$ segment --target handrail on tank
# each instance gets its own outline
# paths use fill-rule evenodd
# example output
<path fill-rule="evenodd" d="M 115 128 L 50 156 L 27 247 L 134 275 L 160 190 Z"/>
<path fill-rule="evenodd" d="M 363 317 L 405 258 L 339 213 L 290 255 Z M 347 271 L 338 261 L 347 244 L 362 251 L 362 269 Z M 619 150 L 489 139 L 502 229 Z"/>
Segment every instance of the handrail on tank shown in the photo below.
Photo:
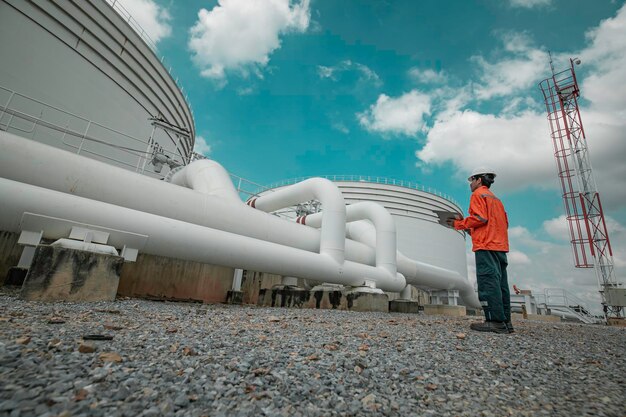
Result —
<path fill-rule="evenodd" d="M 349 182 L 365 182 L 379 184 L 398 186 L 425 192 L 439 196 L 452 203 L 460 209 L 460 204 L 450 196 L 441 192 L 436 190 L 436 189 L 408 181 L 378 176 L 350 175 L 317 175 L 314 177 L 319 177 L 328 179 L 334 182 L 344 181 Z M 272 189 L 300 182 L 314 176 L 306 176 L 287 179 L 264 186 L 259 187 L 255 192 L 256 195 L 263 192 L 272 190 Z"/>
<path fill-rule="evenodd" d="M 7 88 L 0 85 L 0 90 L 7 91 L 9 98 L 5 104 L 0 103 L 0 130 L 7 130 L 11 128 L 27 133 L 33 133 L 36 126 L 40 126 L 55 130 L 64 134 L 60 141 L 66 146 L 77 149 L 77 154 L 84 152 L 104 158 L 138 170 L 138 166 L 95 152 L 83 148 L 84 141 L 90 141 L 115 148 L 120 151 L 139 158 L 139 164 L 143 160 L 147 161 L 147 153 L 146 149 L 133 149 L 123 146 L 110 143 L 103 139 L 99 139 L 88 135 L 90 128 L 95 126 L 107 131 L 139 143 L 144 146 L 150 146 L 150 140 L 143 140 L 55 106 L 37 99 Z M 43 110 L 46 108 L 57 112 L 65 116 L 71 117 L 85 124 L 86 128 L 83 133 L 74 130 L 69 127 L 69 117 L 66 126 L 62 126 L 56 123 L 48 121 L 44 118 L 44 114 Z M 19 97 L 42 106 L 41 112 L 38 116 L 17 110 L 17 106 L 11 107 L 11 103 L 15 97 Z M 33 123 L 33 127 L 27 131 L 16 126 L 10 125 L 14 117 Z M 83 140 L 79 146 L 66 142 L 65 137 L 69 135 Z M 167 150 L 163 149 L 162 153 L 166 154 L 173 159 L 183 156 Z M 5 115 L 10 115 L 9 120 L 3 125 L 2 120 Z M 142 172 L 146 169 L 144 165 Z"/>

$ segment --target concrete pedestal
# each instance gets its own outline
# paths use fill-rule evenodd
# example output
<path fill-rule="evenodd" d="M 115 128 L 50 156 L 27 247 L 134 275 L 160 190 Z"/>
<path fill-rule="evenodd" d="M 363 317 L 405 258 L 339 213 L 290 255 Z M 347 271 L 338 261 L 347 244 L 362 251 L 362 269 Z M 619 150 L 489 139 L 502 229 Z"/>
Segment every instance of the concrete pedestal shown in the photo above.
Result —
<path fill-rule="evenodd" d="M 389 312 L 389 300 L 387 295 L 383 293 L 379 293 L 363 292 L 357 289 L 346 292 L 346 306 L 348 310 L 366 312 Z"/>
<path fill-rule="evenodd" d="M 607 320 L 607 324 L 610 326 L 622 327 L 626 327 L 626 319 L 622 318 L 610 318 Z"/>
<path fill-rule="evenodd" d="M 433 315 L 456 316 L 466 316 L 466 310 L 465 306 L 452 305 L 434 304 L 424 305 L 424 313 L 428 315 Z"/>
<path fill-rule="evenodd" d="M 392 312 L 405 313 L 414 314 L 418 314 L 419 310 L 419 303 L 415 301 L 398 299 L 399 300 L 394 300 L 389 302 L 389 311 Z"/>
<path fill-rule="evenodd" d="M 45 245 L 38 245 L 35 251 L 32 263 L 22 287 L 21 298 L 28 300 L 53 301 L 114 301 L 117 291 L 120 274 L 124 259 L 118 256 L 90 252 Z"/>

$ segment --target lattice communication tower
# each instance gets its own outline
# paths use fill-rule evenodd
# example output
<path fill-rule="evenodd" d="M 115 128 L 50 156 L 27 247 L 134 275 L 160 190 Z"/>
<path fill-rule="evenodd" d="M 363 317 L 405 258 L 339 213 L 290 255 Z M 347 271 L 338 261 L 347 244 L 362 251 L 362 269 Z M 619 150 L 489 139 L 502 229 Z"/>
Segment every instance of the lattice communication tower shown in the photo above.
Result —
<path fill-rule="evenodd" d="M 543 93 L 547 110 L 553 144 L 558 176 L 561 188 L 576 268 L 594 268 L 600 290 L 605 318 L 622 318 L 624 312 L 623 289 L 615 276 L 612 250 L 606 226 L 600 197 L 593 174 L 585 133 L 581 119 L 578 101 L 580 91 L 573 66 L 581 63 L 579 59 L 570 59 L 570 67 L 566 70 L 556 73 L 550 59 L 552 77 L 543 80 L 539 85 Z"/>

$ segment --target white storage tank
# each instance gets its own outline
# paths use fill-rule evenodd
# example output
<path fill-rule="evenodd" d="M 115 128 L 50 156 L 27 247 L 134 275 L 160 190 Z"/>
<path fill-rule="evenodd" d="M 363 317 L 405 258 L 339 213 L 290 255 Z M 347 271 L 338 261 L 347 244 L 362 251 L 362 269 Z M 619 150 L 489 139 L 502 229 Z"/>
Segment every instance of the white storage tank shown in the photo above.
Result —
<path fill-rule="evenodd" d="M 47 1 L 0 0 L 0 129 L 76 153 L 154 176 L 164 175 L 170 167 L 187 163 L 191 155 L 194 141 L 194 123 L 192 113 L 184 94 L 156 54 L 154 44 L 145 36 L 141 37 L 129 23 L 129 16 L 123 17 L 120 3 L 106 0 L 88 0 L 59 2 Z"/>

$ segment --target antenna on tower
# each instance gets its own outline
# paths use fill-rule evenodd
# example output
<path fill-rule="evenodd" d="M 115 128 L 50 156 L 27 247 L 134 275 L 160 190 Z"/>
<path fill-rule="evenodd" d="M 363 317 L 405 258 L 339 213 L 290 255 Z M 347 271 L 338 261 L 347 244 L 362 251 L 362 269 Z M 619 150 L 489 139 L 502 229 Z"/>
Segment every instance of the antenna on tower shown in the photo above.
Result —
<path fill-rule="evenodd" d="M 548 50 L 549 58 L 549 62 L 551 70 L 552 75 L 554 78 L 555 73 L 551 51 Z"/>

